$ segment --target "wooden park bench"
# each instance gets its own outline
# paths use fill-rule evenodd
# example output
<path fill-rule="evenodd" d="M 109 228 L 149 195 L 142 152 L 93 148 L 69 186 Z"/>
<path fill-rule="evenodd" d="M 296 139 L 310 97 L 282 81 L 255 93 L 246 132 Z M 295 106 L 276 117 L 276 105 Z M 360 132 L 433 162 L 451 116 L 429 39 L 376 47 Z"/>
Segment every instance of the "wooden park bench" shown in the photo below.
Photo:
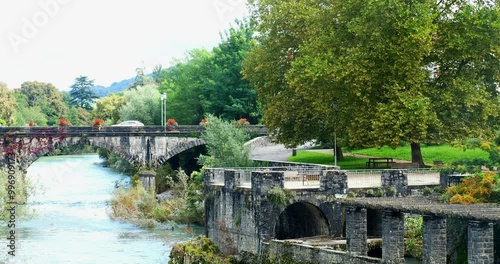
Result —
<path fill-rule="evenodd" d="M 372 169 L 375 168 L 379 168 L 383 167 L 386 168 L 390 168 L 390 165 L 395 162 L 393 162 L 393 158 L 369 158 L 367 162 L 366 163 L 366 168 Z"/>

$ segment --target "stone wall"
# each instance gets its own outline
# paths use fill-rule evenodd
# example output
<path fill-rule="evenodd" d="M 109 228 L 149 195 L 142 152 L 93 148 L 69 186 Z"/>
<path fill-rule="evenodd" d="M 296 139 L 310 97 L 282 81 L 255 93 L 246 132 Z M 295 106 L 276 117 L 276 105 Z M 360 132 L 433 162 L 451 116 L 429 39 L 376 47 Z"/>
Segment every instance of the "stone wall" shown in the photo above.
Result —
<path fill-rule="evenodd" d="M 291 263 L 286 261 L 293 260 L 293 263 L 321 263 L 344 264 L 357 264 L 378 263 L 382 263 L 381 259 L 364 256 L 356 256 L 348 254 L 346 252 L 327 249 L 321 249 L 306 245 L 299 245 L 284 241 L 273 240 L 265 244 L 263 252 L 263 258 L 267 258 L 272 263 L 280 264 L 281 263 Z"/>
<path fill-rule="evenodd" d="M 258 254 L 262 251 L 261 243 L 275 238 L 279 232 L 284 232 L 280 228 L 284 226 L 288 228 L 303 228 L 299 230 L 289 230 L 290 233 L 310 234 L 308 236 L 321 235 L 342 235 L 343 227 L 342 208 L 334 203 L 328 202 L 328 197 L 334 197 L 334 190 L 344 190 L 346 176 L 342 173 L 326 173 L 333 182 L 324 181 L 324 185 L 329 187 L 310 189 L 284 190 L 284 171 L 252 172 L 251 179 L 251 188 L 238 187 L 236 174 L 234 170 L 224 170 L 224 185 L 212 185 L 211 176 L 217 169 L 207 169 L 205 176 L 205 192 L 207 197 L 205 201 L 206 229 L 206 235 L 222 248 L 226 253 L 241 252 L 247 252 Z M 300 221 L 308 221 L 312 222 L 309 229 L 305 228 Z M 293 211 L 298 210 L 304 214 L 301 219 Z M 280 200 L 282 195 L 287 195 L 284 200 Z M 287 218 L 287 214 L 293 218 Z"/>
<path fill-rule="evenodd" d="M 408 193 L 408 178 L 406 172 L 406 170 L 383 170 L 382 173 L 381 178 L 382 184 L 382 188 L 386 188 L 390 186 L 394 186 L 396 189 L 397 195 L 407 195 Z"/>

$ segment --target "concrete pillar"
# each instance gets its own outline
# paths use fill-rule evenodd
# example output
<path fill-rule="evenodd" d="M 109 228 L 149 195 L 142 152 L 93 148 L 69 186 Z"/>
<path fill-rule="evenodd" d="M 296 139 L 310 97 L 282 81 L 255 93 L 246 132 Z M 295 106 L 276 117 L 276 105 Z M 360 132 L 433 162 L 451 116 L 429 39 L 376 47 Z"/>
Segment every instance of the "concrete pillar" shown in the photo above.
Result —
<path fill-rule="evenodd" d="M 347 250 L 350 254 L 357 255 L 361 255 L 366 256 L 368 251 L 367 238 L 367 209 L 358 207 L 349 206 L 345 208 L 346 216 L 346 232 L 347 246 Z"/>
<path fill-rule="evenodd" d="M 382 173 L 381 178 L 382 184 L 382 188 L 386 188 L 390 186 L 394 186 L 396 189 L 398 195 L 406 195 L 408 192 L 408 179 L 406 170 L 383 170 Z"/>
<path fill-rule="evenodd" d="M 468 264 L 494 264 L 494 234 L 493 223 L 489 222 L 469 221 L 468 230 Z"/>
<path fill-rule="evenodd" d="M 389 210 L 384 210 L 382 216 L 382 263 L 395 264 L 404 263 L 404 214 L 400 212 L 397 212 Z"/>
<path fill-rule="evenodd" d="M 423 220 L 423 257 L 422 261 L 423 264 L 442 263 L 447 263 L 447 232 L 446 230 L 447 226 L 447 222 L 446 218 L 431 216 L 424 215 Z"/>
<path fill-rule="evenodd" d="M 151 171 L 142 171 L 144 172 L 139 172 L 139 179 L 146 190 L 153 190 L 153 192 L 156 188 L 155 183 L 155 179 L 156 173 Z"/>

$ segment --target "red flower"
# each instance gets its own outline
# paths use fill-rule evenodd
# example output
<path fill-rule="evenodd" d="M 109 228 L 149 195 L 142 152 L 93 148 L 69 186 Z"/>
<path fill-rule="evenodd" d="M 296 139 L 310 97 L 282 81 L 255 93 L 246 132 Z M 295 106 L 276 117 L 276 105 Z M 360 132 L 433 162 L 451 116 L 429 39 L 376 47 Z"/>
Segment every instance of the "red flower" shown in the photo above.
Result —
<path fill-rule="evenodd" d="M 96 126 L 101 126 L 105 121 L 102 119 L 97 118 L 93 120 L 93 125 Z"/>
<path fill-rule="evenodd" d="M 68 120 L 64 119 L 58 119 L 58 124 L 61 126 L 65 126 L 70 125 L 70 122 Z"/>
<path fill-rule="evenodd" d="M 167 125 L 172 125 L 170 126 L 177 125 L 177 123 L 175 119 L 172 118 L 167 120 Z"/>

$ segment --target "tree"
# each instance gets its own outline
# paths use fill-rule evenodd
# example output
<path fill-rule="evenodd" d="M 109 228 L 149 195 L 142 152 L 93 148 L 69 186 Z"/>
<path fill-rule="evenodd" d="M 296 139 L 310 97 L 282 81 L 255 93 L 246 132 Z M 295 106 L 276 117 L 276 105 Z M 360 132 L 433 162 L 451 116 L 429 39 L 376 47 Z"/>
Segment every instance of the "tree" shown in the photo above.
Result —
<path fill-rule="evenodd" d="M 111 94 L 107 96 L 102 98 L 96 101 L 96 106 L 93 111 L 93 116 L 97 118 L 101 118 L 105 120 L 109 120 L 113 124 L 117 123 L 120 118 L 120 109 L 125 103 L 125 99 L 123 95 L 115 94 Z"/>
<path fill-rule="evenodd" d="M 253 38 L 253 29 L 251 25 L 244 21 L 236 21 L 237 26 L 230 29 L 225 35 L 219 45 L 213 49 L 213 55 L 211 60 L 210 82 L 203 86 L 202 98 L 201 101 L 204 111 L 229 120 L 234 120 L 245 117 L 252 123 L 259 123 L 261 116 L 260 107 L 258 100 L 256 91 L 250 87 L 248 80 L 244 80 L 241 73 L 242 69 L 242 63 L 247 53 Z"/>
<path fill-rule="evenodd" d="M 11 124 L 15 121 L 16 105 L 16 101 L 12 91 L 8 89 L 6 84 L 0 82 L 0 119 L 5 120 L 7 124 Z"/>
<path fill-rule="evenodd" d="M 246 141 L 248 141 L 249 137 L 245 129 L 239 128 L 229 121 L 225 121 L 212 115 L 208 115 L 205 119 L 209 121 L 205 123 L 206 130 L 202 137 L 205 141 L 208 155 L 200 155 L 199 161 L 202 166 L 215 168 L 230 167 L 248 167 L 253 165 L 249 157 L 250 148 L 244 145 Z"/>
<path fill-rule="evenodd" d="M 64 102 L 62 93 L 58 91 L 56 87 L 50 83 L 48 83 L 33 81 L 35 82 L 24 82 L 21 86 L 21 88 L 15 91 L 20 93 L 26 96 L 27 107 L 38 107 L 46 117 L 47 125 L 52 125 L 57 124 L 57 120 L 64 117 L 67 113 L 68 107 Z"/>
<path fill-rule="evenodd" d="M 70 96 L 72 97 L 71 104 L 72 105 L 88 110 L 92 110 L 92 105 L 98 97 L 92 90 L 92 87 L 94 87 L 94 81 L 89 79 L 87 76 L 80 76 L 75 79 L 75 84 L 71 85 Z"/>
<path fill-rule="evenodd" d="M 148 85 L 144 86 L 138 86 L 136 90 L 127 90 L 124 95 L 125 101 L 125 105 L 123 105 L 119 111 L 121 120 L 139 120 L 146 125 L 159 125 L 161 116 L 160 99 L 160 93 L 159 93 L 156 85 Z"/>
<path fill-rule="evenodd" d="M 136 68 L 136 72 L 137 74 L 133 83 L 131 83 L 128 89 L 136 89 L 140 86 L 144 86 L 148 85 L 155 84 L 155 80 L 151 77 L 147 75 L 144 73 L 145 69 L 143 68 Z"/>
<path fill-rule="evenodd" d="M 198 124 L 203 117 L 205 112 L 201 104 L 203 88 L 208 84 L 211 68 L 211 64 L 212 53 L 204 49 L 192 49 L 183 60 L 178 60 L 174 66 L 168 69 L 162 71 L 162 79 L 160 89 L 160 93 L 167 93 L 167 117 L 174 117 L 179 123 L 186 124 Z"/>
<path fill-rule="evenodd" d="M 254 16 L 260 23 L 258 44 L 248 55 L 244 73 L 256 87 L 264 103 L 264 121 L 282 142 L 292 145 L 327 135 L 337 134 L 341 142 L 352 147 L 360 147 L 390 145 L 396 147 L 402 142 L 410 143 L 412 150 L 412 161 L 423 164 L 419 143 L 450 141 L 478 135 L 492 135 L 499 124 L 498 84 L 499 72 L 499 20 L 498 3 L 491 5 L 468 1 L 371 1 L 352 0 L 346 1 L 303 0 L 292 3 L 271 0 L 251 1 Z"/>

